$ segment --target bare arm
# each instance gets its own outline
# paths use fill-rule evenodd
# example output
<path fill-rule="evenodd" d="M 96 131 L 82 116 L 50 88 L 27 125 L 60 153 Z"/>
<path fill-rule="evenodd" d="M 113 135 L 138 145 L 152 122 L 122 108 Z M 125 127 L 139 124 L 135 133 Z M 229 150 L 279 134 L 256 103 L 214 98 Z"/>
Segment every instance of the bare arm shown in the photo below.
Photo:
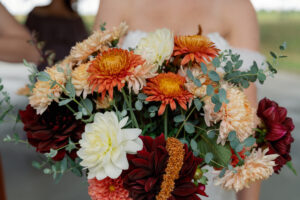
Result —
<path fill-rule="evenodd" d="M 106 27 L 109 29 L 120 24 L 122 21 L 126 21 L 126 23 L 128 23 L 128 19 L 126 19 L 126 12 L 124 12 L 126 9 L 128 4 L 130 4 L 130 0 L 125 0 L 127 1 L 121 0 L 101 0 L 100 2 L 98 11 L 96 17 L 93 29 L 95 30 L 99 29 L 100 25 L 105 22 L 107 25 Z"/>
<path fill-rule="evenodd" d="M 0 60 L 11 62 L 21 62 L 24 58 L 28 60 L 33 62 L 37 62 L 39 57 L 38 51 L 34 47 L 30 45 L 27 41 L 31 39 L 31 37 L 28 31 L 14 19 L 3 6 L 0 2 Z"/>
<path fill-rule="evenodd" d="M 235 47 L 241 48 L 245 48 L 250 50 L 259 51 L 259 43 L 260 45 L 259 36 L 259 29 L 255 11 L 251 4 L 250 0 L 232 0 L 233 4 L 230 5 L 230 8 L 227 8 L 227 11 L 230 10 L 232 14 L 228 15 L 229 12 L 225 12 L 227 13 L 226 18 L 229 24 L 229 28 L 228 37 L 230 44 Z M 249 189 L 245 189 L 237 193 L 237 200 L 258 200 L 259 198 L 261 182 L 255 182 Z M 245 91 L 253 107 L 257 107 L 257 90 L 255 84 L 251 84 L 249 88 Z"/>

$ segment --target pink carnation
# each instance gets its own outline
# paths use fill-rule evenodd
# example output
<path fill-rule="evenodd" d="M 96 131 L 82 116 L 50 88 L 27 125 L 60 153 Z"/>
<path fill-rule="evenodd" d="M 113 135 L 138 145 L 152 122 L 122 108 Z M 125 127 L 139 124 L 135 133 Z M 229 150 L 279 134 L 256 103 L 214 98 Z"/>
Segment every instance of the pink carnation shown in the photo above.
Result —
<path fill-rule="evenodd" d="M 129 192 L 125 189 L 123 187 L 123 181 L 120 177 L 117 179 L 112 179 L 108 177 L 100 181 L 95 178 L 93 179 L 89 179 L 88 181 L 89 185 L 88 192 L 92 200 L 132 200 L 129 196 Z"/>

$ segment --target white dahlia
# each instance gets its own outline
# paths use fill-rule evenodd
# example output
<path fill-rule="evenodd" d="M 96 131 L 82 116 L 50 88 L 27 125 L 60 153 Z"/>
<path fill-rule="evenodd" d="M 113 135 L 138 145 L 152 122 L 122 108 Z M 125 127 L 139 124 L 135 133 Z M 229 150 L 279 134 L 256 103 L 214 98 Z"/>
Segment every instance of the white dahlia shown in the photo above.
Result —
<path fill-rule="evenodd" d="M 135 50 L 135 54 L 138 54 L 142 56 L 148 63 L 162 65 L 162 64 L 165 60 L 169 59 L 172 53 L 173 53 L 174 43 L 174 38 L 173 34 L 170 30 L 163 28 L 165 29 L 159 29 L 154 32 L 150 33 L 144 38 L 141 39 L 136 49 Z"/>
<path fill-rule="evenodd" d="M 231 171 L 227 170 L 225 174 L 222 178 L 217 177 L 215 181 L 215 185 L 221 185 L 225 189 L 229 190 L 233 189 L 237 192 L 245 188 L 249 187 L 251 183 L 269 178 L 273 173 L 273 167 L 276 165 L 274 160 L 279 156 L 276 154 L 266 155 L 268 148 L 263 151 L 261 149 L 253 150 L 249 157 L 246 158 L 243 166 L 235 167 L 236 172 Z"/>
<path fill-rule="evenodd" d="M 81 165 L 89 170 L 88 179 L 96 178 L 99 180 L 109 177 L 115 179 L 121 175 L 122 171 L 128 169 L 129 165 L 126 154 L 135 154 L 144 147 L 142 141 L 139 137 L 141 130 L 134 128 L 123 128 L 126 124 L 128 120 L 128 116 L 119 122 L 117 115 L 113 112 L 106 112 L 104 113 L 97 113 L 94 118 L 94 122 L 86 125 L 85 130 L 79 143 L 81 147 L 77 153 L 82 160 Z"/>

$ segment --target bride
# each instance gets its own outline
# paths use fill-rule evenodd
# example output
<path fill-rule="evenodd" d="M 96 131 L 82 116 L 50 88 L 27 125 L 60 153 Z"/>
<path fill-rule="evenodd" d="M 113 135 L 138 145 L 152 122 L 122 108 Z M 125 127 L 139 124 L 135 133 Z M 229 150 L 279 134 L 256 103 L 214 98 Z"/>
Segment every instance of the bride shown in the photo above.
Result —
<path fill-rule="evenodd" d="M 168 28 L 178 35 L 190 35 L 198 32 L 198 25 L 201 24 L 203 30 L 202 34 L 208 36 L 216 45 L 219 49 L 223 50 L 231 48 L 235 52 L 239 54 L 244 61 L 242 69 L 246 70 L 252 64 L 255 59 L 258 64 L 263 63 L 264 57 L 258 53 L 259 49 L 259 33 L 255 10 L 252 6 L 250 0 L 125 0 L 101 0 L 94 28 L 97 30 L 102 22 L 107 22 L 107 28 L 115 26 L 124 20 L 131 28 L 123 42 L 123 48 L 134 48 L 137 44 L 139 40 L 150 32 L 158 28 Z M 242 191 L 236 195 L 232 192 L 225 191 L 220 188 L 216 187 L 210 182 L 207 188 L 209 199 L 218 200 L 232 200 L 237 198 L 239 200 L 259 200 L 260 183 L 253 184 L 250 188 Z M 256 106 L 256 86 L 252 84 L 246 92 L 253 106 Z"/>

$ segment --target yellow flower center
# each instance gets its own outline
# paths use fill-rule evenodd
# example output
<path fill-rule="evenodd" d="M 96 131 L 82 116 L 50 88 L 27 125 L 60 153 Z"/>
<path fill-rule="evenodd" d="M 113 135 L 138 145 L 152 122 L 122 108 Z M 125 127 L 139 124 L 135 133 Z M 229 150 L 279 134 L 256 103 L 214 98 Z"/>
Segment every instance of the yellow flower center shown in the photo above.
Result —
<path fill-rule="evenodd" d="M 110 185 L 109 187 L 109 191 L 112 192 L 114 192 L 116 189 L 114 185 Z"/>
<path fill-rule="evenodd" d="M 167 96 L 176 96 L 181 94 L 183 85 L 182 81 L 179 80 L 175 77 L 169 76 L 165 76 L 163 77 L 162 77 L 158 80 L 159 88 L 160 91 Z"/>
<path fill-rule="evenodd" d="M 112 51 L 104 53 L 99 59 L 98 62 L 98 66 L 102 75 L 106 75 L 108 76 L 120 74 L 123 71 L 128 67 L 128 56 L 126 51 L 125 50 L 123 51 Z"/>
<path fill-rule="evenodd" d="M 195 35 L 191 36 L 179 36 L 176 41 L 177 45 L 181 47 L 182 48 L 186 47 L 187 48 L 192 52 L 196 52 L 200 50 L 204 47 L 209 47 L 211 42 L 210 43 L 209 39 L 204 36 L 198 35 Z"/>

